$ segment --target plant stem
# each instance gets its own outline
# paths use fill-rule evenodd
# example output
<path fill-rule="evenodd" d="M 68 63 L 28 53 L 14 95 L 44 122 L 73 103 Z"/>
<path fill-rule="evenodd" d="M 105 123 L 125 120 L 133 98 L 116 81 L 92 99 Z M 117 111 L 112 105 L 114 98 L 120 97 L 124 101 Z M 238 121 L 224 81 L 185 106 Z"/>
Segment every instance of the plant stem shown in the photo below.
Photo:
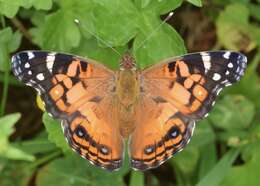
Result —
<path fill-rule="evenodd" d="M 43 158 L 37 160 L 28 167 L 31 169 L 38 167 L 38 166 L 43 164 L 47 162 L 56 157 L 60 156 L 62 153 L 59 149 L 58 151 L 55 151 L 52 153 L 43 157 Z"/>
<path fill-rule="evenodd" d="M 3 62 L 4 68 L 3 86 L 2 99 L 1 98 L 0 112 L 0 116 L 3 116 L 4 115 L 7 99 L 8 93 L 9 77 L 9 67 L 8 60 L 4 60 Z M 6 52 L 6 48 L 2 48 L 1 52 Z"/>
<path fill-rule="evenodd" d="M 31 35 L 25 27 L 20 20 L 15 17 L 9 20 L 11 20 L 11 21 L 14 25 L 16 27 L 19 29 L 26 39 L 28 39 L 31 43 L 32 41 L 32 37 Z"/>
<path fill-rule="evenodd" d="M 250 73 L 254 73 L 256 71 L 257 67 L 260 62 L 260 47 L 257 51 L 257 52 L 252 61 L 248 69 L 248 70 Z"/>
<path fill-rule="evenodd" d="M 7 98 L 8 89 L 9 79 L 9 73 L 6 69 L 4 73 L 4 82 L 3 93 L 1 102 L 0 115 L 1 116 L 3 116 L 5 111 L 5 109 Z"/>
<path fill-rule="evenodd" d="M 2 14 L 1 19 L 1 23 L 3 28 L 7 27 L 6 26 L 6 24 L 4 16 Z"/>
<path fill-rule="evenodd" d="M 17 79 L 12 76 L 9 76 L 9 83 L 8 81 L 9 85 L 12 85 L 20 87 L 25 86 L 17 80 Z M 5 73 L 0 72 L 0 82 L 4 82 L 5 78 Z"/>

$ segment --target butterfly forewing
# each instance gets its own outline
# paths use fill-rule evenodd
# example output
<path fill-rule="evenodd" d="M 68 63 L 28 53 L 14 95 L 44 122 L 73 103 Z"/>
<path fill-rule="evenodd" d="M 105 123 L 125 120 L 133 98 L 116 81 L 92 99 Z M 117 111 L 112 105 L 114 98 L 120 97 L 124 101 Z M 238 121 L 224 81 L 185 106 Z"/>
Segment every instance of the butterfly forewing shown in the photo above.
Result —
<path fill-rule="evenodd" d="M 140 101 L 137 107 L 137 126 L 131 137 L 130 148 L 131 163 L 134 168 L 141 170 L 157 167 L 175 153 L 179 151 L 189 142 L 194 126 L 195 121 L 201 119 L 206 116 L 211 109 L 215 102 L 216 97 L 223 88 L 237 82 L 243 76 L 246 66 L 246 57 L 239 53 L 227 51 L 218 51 L 214 52 L 204 52 L 185 55 L 180 57 L 167 59 L 158 64 L 144 70 L 141 75 L 140 80 L 141 88 Z"/>
<path fill-rule="evenodd" d="M 185 55 L 180 57 L 167 59 L 155 66 L 144 70 L 143 77 L 145 86 L 154 86 L 167 98 L 174 102 L 176 107 L 186 115 L 194 119 L 201 119 L 208 113 L 214 104 L 216 97 L 225 86 L 229 86 L 238 81 L 243 75 L 246 68 L 246 57 L 240 53 L 227 51 L 214 51 L 212 52 L 204 52 Z M 165 83 L 160 86 L 160 81 Z M 165 90 L 167 86 L 168 91 Z"/>
<path fill-rule="evenodd" d="M 21 81 L 37 90 L 45 104 L 45 108 L 49 114 L 55 118 L 61 119 L 65 136 L 70 146 L 83 157 L 88 159 L 92 163 L 110 170 L 118 169 L 122 163 L 123 144 L 122 139 L 118 131 L 118 126 L 116 119 L 117 108 L 114 104 L 114 81 L 115 77 L 114 73 L 102 65 L 90 59 L 84 59 L 76 56 L 58 53 L 52 53 L 41 51 L 24 51 L 13 56 L 12 61 L 12 69 L 15 76 Z M 107 114 L 108 109 L 111 113 Z"/>

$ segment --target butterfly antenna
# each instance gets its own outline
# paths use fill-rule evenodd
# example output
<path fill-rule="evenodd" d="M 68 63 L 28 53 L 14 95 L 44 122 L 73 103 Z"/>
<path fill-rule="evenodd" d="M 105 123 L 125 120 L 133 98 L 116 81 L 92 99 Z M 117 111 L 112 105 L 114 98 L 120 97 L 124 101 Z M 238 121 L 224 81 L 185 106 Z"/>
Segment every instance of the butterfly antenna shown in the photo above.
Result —
<path fill-rule="evenodd" d="M 143 46 L 145 42 L 149 40 L 152 36 L 152 35 L 158 31 L 165 22 L 166 22 L 173 16 L 174 12 L 170 12 L 166 18 L 162 21 L 160 25 L 158 25 L 158 27 L 151 32 L 137 47 L 136 50 L 137 50 Z"/>
<path fill-rule="evenodd" d="M 74 19 L 74 22 L 79 26 L 80 26 L 86 31 L 93 36 L 99 41 L 105 45 L 110 48 L 121 57 L 122 57 L 122 56 L 119 51 L 118 51 L 114 48 L 108 43 L 99 37 L 94 33 L 90 31 L 90 30 L 85 27 L 85 25 L 81 24 L 81 23 L 78 19 Z"/>

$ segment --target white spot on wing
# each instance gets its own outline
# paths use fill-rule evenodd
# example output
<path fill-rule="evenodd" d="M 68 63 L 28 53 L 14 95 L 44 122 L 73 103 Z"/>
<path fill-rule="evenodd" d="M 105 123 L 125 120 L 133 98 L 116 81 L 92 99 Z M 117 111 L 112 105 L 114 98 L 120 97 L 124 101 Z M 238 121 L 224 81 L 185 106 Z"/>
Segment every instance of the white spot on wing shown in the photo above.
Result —
<path fill-rule="evenodd" d="M 229 61 L 228 66 L 229 68 L 233 68 L 233 64 L 230 62 Z"/>
<path fill-rule="evenodd" d="M 182 148 L 177 151 L 179 152 L 183 151 L 183 148 Z M 187 143 L 189 143 L 190 139 L 188 139 Z"/>
<path fill-rule="evenodd" d="M 230 81 L 226 80 L 228 79 L 225 80 L 220 83 L 224 84 Z"/>
<path fill-rule="evenodd" d="M 24 83 L 29 86 L 33 86 L 33 84 L 29 82 L 26 82 L 28 83 Z"/>
<path fill-rule="evenodd" d="M 218 96 L 219 94 L 222 90 L 222 88 L 219 88 L 216 93 Z"/>
<path fill-rule="evenodd" d="M 229 51 L 228 52 L 224 52 L 226 53 L 223 55 L 224 58 L 229 59 L 231 52 Z"/>
<path fill-rule="evenodd" d="M 36 90 L 39 95 L 41 95 L 41 93 L 40 89 L 35 87 Z"/>
<path fill-rule="evenodd" d="M 41 81 L 44 80 L 44 76 L 43 73 L 38 73 L 40 74 L 37 74 L 36 78 Z"/>
<path fill-rule="evenodd" d="M 53 66 L 55 59 L 55 57 L 56 53 L 51 53 L 47 56 L 46 60 L 46 64 L 47 68 L 51 73 L 52 71 Z"/>
<path fill-rule="evenodd" d="M 226 88 L 227 86 L 231 86 L 232 85 L 229 81 L 228 83 L 225 83 Z"/>
<path fill-rule="evenodd" d="M 228 75 L 231 73 L 227 70 L 225 74 Z"/>
<path fill-rule="evenodd" d="M 11 61 L 12 63 L 15 62 L 16 59 L 15 56 L 12 56 Z"/>
<path fill-rule="evenodd" d="M 28 73 L 28 75 L 32 75 L 32 71 L 29 70 Z"/>
<path fill-rule="evenodd" d="M 34 52 L 30 52 L 26 53 L 28 54 L 28 59 L 31 59 L 35 57 L 36 56 L 32 53 Z"/>
<path fill-rule="evenodd" d="M 201 54 L 204 66 L 205 70 L 205 73 L 209 72 L 207 71 L 210 70 L 211 66 L 211 60 L 210 62 L 211 58 L 209 54 L 205 52 L 201 52 L 200 54 Z"/>
<path fill-rule="evenodd" d="M 217 73 L 214 73 L 212 79 L 215 81 L 217 81 L 221 79 L 221 75 Z"/>
<path fill-rule="evenodd" d="M 31 65 L 27 62 L 28 63 L 25 63 L 24 67 L 27 68 L 31 67 L 29 66 Z"/>

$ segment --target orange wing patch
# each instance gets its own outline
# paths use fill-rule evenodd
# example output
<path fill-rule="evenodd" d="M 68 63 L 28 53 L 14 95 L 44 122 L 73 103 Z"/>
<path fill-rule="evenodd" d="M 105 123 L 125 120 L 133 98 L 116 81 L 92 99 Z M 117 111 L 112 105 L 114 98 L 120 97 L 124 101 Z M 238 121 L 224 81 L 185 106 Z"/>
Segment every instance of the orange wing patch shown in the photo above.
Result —
<path fill-rule="evenodd" d="M 197 111 L 201 107 L 204 100 L 207 99 L 208 95 L 208 91 L 202 86 L 204 86 L 206 82 L 202 75 L 200 74 L 191 74 L 189 70 L 188 66 L 185 62 L 177 60 L 174 66 L 172 65 L 168 66 L 170 65 L 165 66 L 163 71 L 166 73 L 165 76 L 169 77 L 175 77 L 174 79 L 169 82 L 169 94 L 171 97 L 171 103 L 172 103 L 176 106 L 178 110 L 185 114 L 190 114 Z M 173 71 L 171 75 L 169 76 L 167 73 L 171 71 Z M 168 71 L 165 70 L 165 67 L 167 67 Z"/>
<path fill-rule="evenodd" d="M 76 116 L 70 123 L 64 119 L 62 124 L 64 128 L 64 132 L 67 139 L 71 147 L 81 155 L 82 157 L 87 159 L 94 164 L 105 168 L 111 170 L 117 169 L 121 166 L 122 162 L 121 158 L 122 152 L 121 148 L 119 149 L 115 146 L 119 143 L 114 143 L 108 135 L 101 133 L 94 129 L 92 124 L 85 118 L 81 116 Z"/>
<path fill-rule="evenodd" d="M 154 114 L 155 118 L 150 115 L 151 119 L 145 120 L 141 120 L 144 124 L 141 126 L 137 124 L 140 127 L 136 128 L 131 137 L 130 144 L 131 160 L 131 164 L 133 168 L 140 170 L 145 170 L 151 168 L 157 167 L 169 158 L 174 154 L 182 149 L 188 143 L 193 131 L 194 126 L 194 122 L 189 120 L 179 113 L 173 111 L 170 116 L 168 111 L 172 110 L 169 103 L 159 103 L 158 107 L 162 106 L 162 110 L 157 112 L 161 114 Z M 143 112 L 142 117 L 147 117 Z M 157 107 L 153 107 L 154 110 Z"/>

